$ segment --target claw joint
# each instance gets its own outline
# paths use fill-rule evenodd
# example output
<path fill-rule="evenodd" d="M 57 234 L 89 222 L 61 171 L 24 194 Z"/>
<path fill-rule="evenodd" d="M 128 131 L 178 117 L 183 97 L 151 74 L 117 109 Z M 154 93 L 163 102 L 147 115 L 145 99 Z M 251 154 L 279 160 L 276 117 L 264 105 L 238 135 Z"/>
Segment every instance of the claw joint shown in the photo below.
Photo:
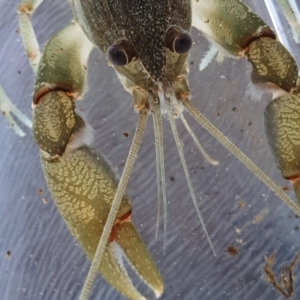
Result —
<path fill-rule="evenodd" d="M 31 16 L 33 12 L 33 6 L 30 4 L 22 4 L 20 5 L 19 5 L 18 9 L 18 13 L 21 14 L 23 13 L 29 16 Z"/>

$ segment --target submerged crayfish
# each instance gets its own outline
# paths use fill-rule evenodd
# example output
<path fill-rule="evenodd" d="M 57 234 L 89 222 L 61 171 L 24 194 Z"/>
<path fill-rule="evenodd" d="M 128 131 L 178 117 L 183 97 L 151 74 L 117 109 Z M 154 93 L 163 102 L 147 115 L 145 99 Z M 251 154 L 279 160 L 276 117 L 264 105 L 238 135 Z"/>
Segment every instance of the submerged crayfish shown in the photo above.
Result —
<path fill-rule="evenodd" d="M 37 73 L 33 99 L 33 133 L 41 152 L 42 163 L 47 183 L 54 199 L 69 228 L 93 263 L 90 275 L 81 298 L 86 299 L 94 277 L 98 269 L 117 290 L 130 299 L 143 299 L 140 294 L 131 283 L 127 274 L 116 258 L 122 249 L 143 280 L 160 296 L 163 291 L 163 281 L 155 265 L 130 221 L 131 207 L 124 194 L 142 139 L 148 115 L 153 115 L 155 139 L 158 198 L 163 204 L 165 233 L 167 222 L 167 203 L 163 143 L 162 115 L 166 115 L 169 120 L 191 195 L 201 223 L 212 248 L 212 243 L 207 232 L 198 206 L 174 118 L 180 118 L 207 161 L 214 165 L 218 164 L 206 154 L 183 115 L 185 110 L 237 157 L 299 215 L 300 208 L 232 143 L 204 117 L 191 102 L 191 95 L 187 79 L 188 70 L 187 59 L 193 43 L 191 33 L 192 25 L 201 30 L 219 45 L 210 56 L 215 57 L 218 51 L 234 56 L 247 58 L 253 67 L 252 82 L 261 88 L 273 92 L 276 98 L 266 109 L 266 127 L 270 145 L 283 176 L 293 182 L 298 198 L 298 161 L 297 132 L 291 131 L 291 124 L 298 126 L 297 108 L 300 102 L 298 72 L 297 66 L 293 58 L 277 39 L 271 28 L 239 0 L 183 0 L 179 1 L 165 0 L 154 1 L 136 0 L 70 1 L 74 14 L 74 21 L 51 38 L 41 55 L 31 22 L 30 17 L 42 1 L 24 0 L 19 7 L 21 35 L 33 68 Z M 124 88 L 132 95 L 135 110 L 139 113 L 139 121 L 119 185 L 107 161 L 91 147 L 92 141 L 91 129 L 86 122 L 75 110 L 75 103 L 85 93 L 87 63 L 90 52 L 95 45 L 106 56 L 110 65 L 115 69 Z M 292 120 L 286 111 L 292 111 Z"/>

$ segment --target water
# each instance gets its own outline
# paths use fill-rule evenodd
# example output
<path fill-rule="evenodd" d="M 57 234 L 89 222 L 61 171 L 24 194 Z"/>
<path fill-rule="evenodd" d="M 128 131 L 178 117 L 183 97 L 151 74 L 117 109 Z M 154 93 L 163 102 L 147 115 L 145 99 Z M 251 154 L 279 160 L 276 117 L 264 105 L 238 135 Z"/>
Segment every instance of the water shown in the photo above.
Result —
<path fill-rule="evenodd" d="M 264 256 L 277 252 L 275 267 L 278 276 L 282 266 L 291 262 L 295 254 L 299 251 L 300 220 L 276 196 L 215 140 L 187 116 L 198 138 L 212 157 L 220 162 L 220 166 L 212 167 L 203 160 L 183 126 L 178 126 L 196 194 L 217 255 L 214 257 L 200 225 L 192 204 L 169 124 L 164 121 L 166 170 L 169 217 L 166 254 L 163 254 L 163 240 L 162 225 L 159 237 L 155 240 L 156 202 L 156 179 L 152 121 L 149 122 L 141 149 L 128 189 L 133 205 L 133 220 L 152 254 L 165 280 L 165 293 L 161 299 L 284 299 L 267 281 L 263 272 Z M 90 263 L 66 227 L 57 210 L 45 184 L 39 159 L 39 151 L 29 130 L 23 127 L 28 136 L 19 138 L 8 126 L 4 118 L 0 118 L 0 143 L 1 147 L 0 166 L 0 288 L 1 300 L 77 299 L 87 274 Z M 282 179 L 270 153 L 265 136 L 263 115 L 265 106 L 270 102 L 270 96 L 266 95 L 258 102 L 254 102 L 244 94 L 249 80 L 247 61 L 227 59 L 220 65 L 214 62 L 203 72 L 198 71 L 199 62 L 208 48 L 208 43 L 197 30 L 193 30 L 193 37 L 196 44 L 191 51 L 189 79 L 195 105 L 225 134 L 234 142 L 279 185 L 285 186 L 289 183 Z M 89 64 L 89 91 L 79 104 L 96 133 L 95 147 L 108 158 L 120 174 L 123 168 L 138 117 L 134 112 L 130 95 L 124 92 L 112 68 L 109 68 L 99 52 L 93 51 Z M 0 37 L 1 43 L 1 56 L 0 81 L 13 101 L 27 116 L 31 116 L 31 95 L 33 90 L 34 78 L 20 40 L 16 1 L 1 1 Z M 44 1 L 32 19 L 42 48 L 50 36 L 69 23 L 72 17 L 67 1 Z M 89 299 L 123 299 L 98 276 Z M 253 1 L 262 16 L 270 23 L 267 11 L 262 2 Z M 227 251 L 233 245 L 239 252 L 232 257 Z M 300 290 L 296 279 L 295 298 L 300 297 Z M 257 223 L 259 214 L 264 217 Z M 124 132 L 130 133 L 126 138 Z M 290 189 L 289 194 L 294 197 Z"/>

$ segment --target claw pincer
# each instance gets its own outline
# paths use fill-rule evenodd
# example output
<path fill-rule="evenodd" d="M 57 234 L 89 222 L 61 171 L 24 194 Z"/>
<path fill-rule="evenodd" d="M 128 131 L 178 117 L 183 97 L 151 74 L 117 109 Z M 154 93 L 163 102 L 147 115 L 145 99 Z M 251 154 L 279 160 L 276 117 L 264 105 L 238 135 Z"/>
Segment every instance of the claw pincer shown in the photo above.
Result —
<path fill-rule="evenodd" d="M 75 101 L 83 94 L 84 88 L 87 58 L 92 47 L 77 24 L 72 24 L 57 34 L 48 42 L 40 63 L 37 76 L 33 104 L 34 108 L 33 125 L 34 137 L 41 150 L 41 159 L 46 180 L 54 200 L 67 225 L 82 247 L 87 256 L 92 260 L 96 251 L 118 184 L 116 177 L 107 161 L 89 145 L 91 139 L 86 137 L 91 134 L 84 120 L 75 112 Z M 106 247 L 105 253 L 100 265 L 99 271 L 107 281 L 126 297 L 132 299 L 145 299 L 135 288 L 128 275 L 123 264 L 123 258 L 130 262 L 137 273 L 154 292 L 159 297 L 163 291 L 163 282 L 161 276 L 144 244 L 132 223 L 130 219 L 131 207 L 128 197 L 124 196 L 112 231 L 110 240 Z"/>

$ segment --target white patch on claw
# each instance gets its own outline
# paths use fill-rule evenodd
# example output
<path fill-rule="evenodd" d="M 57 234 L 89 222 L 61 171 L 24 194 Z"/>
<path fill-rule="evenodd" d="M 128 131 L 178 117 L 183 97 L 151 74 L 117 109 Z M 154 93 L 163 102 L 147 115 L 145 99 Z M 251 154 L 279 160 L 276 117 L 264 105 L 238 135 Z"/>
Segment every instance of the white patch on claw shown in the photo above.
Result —
<path fill-rule="evenodd" d="M 86 122 L 85 121 L 85 126 L 81 128 L 76 132 L 72 135 L 66 149 L 66 153 L 73 151 L 85 145 L 90 146 L 93 144 L 94 138 L 94 131 L 92 127 Z"/>
<path fill-rule="evenodd" d="M 110 244 L 110 251 L 112 251 L 118 263 L 123 271 L 128 275 L 126 268 L 124 262 L 124 258 L 128 264 L 135 273 L 154 293 L 157 299 L 158 298 L 161 296 L 161 291 L 152 289 L 152 286 L 151 288 L 140 273 L 139 275 L 139 273 L 135 267 L 126 255 L 122 248 L 121 247 L 116 241 L 112 241 Z M 143 297 L 141 300 L 147 300 L 147 299 Z M 128 277 L 128 279 L 131 280 L 129 276 Z"/>
<path fill-rule="evenodd" d="M 211 46 L 208 52 L 206 52 L 204 57 L 201 61 L 199 65 L 199 70 L 202 71 L 214 60 L 218 53 L 218 48 L 211 44 Z"/>
<path fill-rule="evenodd" d="M 123 272 L 127 274 L 126 267 L 125 269 L 124 260 L 125 254 L 123 250 L 120 246 L 116 241 L 112 241 L 110 244 L 110 249 L 113 253 L 119 265 L 123 271 Z M 128 259 L 127 260 L 128 262 Z"/>

